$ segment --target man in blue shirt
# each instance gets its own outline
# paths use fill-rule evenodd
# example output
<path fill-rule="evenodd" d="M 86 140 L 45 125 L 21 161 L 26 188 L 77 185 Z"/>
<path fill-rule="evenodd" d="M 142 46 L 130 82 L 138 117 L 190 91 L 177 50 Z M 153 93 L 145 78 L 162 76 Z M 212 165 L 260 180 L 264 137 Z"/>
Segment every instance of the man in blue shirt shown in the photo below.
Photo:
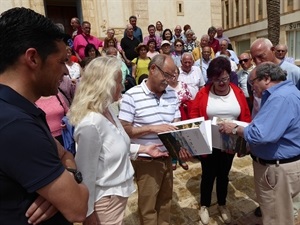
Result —
<path fill-rule="evenodd" d="M 300 93 L 291 80 L 286 80 L 286 74 L 279 66 L 270 62 L 260 63 L 251 73 L 249 81 L 256 95 L 262 99 L 261 104 L 261 108 L 250 125 L 244 128 L 233 123 L 225 123 L 220 127 L 220 131 L 228 134 L 232 133 L 244 137 L 249 144 L 253 162 L 255 185 L 256 194 L 262 211 L 263 225 L 286 224 L 294 224 L 293 203 L 293 197 L 300 193 L 300 119 L 299 115 L 300 111 Z"/>

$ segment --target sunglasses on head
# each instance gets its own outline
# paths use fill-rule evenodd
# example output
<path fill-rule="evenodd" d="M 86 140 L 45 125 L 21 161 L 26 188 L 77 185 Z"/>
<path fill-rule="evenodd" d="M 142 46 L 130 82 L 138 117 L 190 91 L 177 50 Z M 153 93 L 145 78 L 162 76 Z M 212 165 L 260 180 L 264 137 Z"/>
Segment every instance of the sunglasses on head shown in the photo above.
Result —
<path fill-rule="evenodd" d="M 249 61 L 249 59 L 241 59 L 243 60 L 239 60 L 239 64 L 245 63 Z"/>

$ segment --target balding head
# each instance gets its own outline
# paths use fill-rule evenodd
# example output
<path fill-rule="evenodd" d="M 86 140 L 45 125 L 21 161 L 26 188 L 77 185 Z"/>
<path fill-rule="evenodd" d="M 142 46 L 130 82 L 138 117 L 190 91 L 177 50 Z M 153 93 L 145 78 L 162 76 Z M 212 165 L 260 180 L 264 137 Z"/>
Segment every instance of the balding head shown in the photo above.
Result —
<path fill-rule="evenodd" d="M 117 56 L 118 52 L 118 50 L 116 48 L 112 47 L 108 47 L 106 51 L 106 55 L 109 56 Z"/>
<path fill-rule="evenodd" d="M 279 60 L 275 57 L 273 44 L 272 43 L 269 39 L 265 38 L 259 38 L 252 43 L 250 47 L 250 52 L 253 60 L 256 65 L 258 65 L 262 63 L 263 62 L 268 62 L 266 61 L 272 62 L 276 64 L 279 64 L 280 60 Z"/>

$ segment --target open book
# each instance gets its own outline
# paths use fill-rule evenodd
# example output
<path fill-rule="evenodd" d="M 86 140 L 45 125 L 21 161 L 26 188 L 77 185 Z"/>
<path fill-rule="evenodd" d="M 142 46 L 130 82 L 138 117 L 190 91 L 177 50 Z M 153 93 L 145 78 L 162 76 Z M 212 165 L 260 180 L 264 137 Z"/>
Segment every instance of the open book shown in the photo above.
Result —
<path fill-rule="evenodd" d="M 248 151 L 245 139 L 237 135 L 229 134 L 231 135 L 224 134 L 219 132 L 219 128 L 218 124 L 222 122 L 231 122 L 235 123 L 240 126 L 246 127 L 249 123 L 240 121 L 232 120 L 228 120 L 216 117 L 213 117 L 211 124 L 212 124 L 212 146 L 219 149 L 224 150 L 230 150 L 237 153 L 238 157 L 241 157 L 247 155 L 249 151 Z"/>
<path fill-rule="evenodd" d="M 203 117 L 198 118 L 177 122 L 171 124 L 178 128 L 178 130 L 159 133 L 158 136 L 166 148 L 169 152 L 170 156 L 173 158 L 179 158 L 178 153 L 182 147 L 189 151 L 193 156 L 207 154 L 211 154 L 212 150 L 211 121 L 209 120 L 205 121 Z"/>

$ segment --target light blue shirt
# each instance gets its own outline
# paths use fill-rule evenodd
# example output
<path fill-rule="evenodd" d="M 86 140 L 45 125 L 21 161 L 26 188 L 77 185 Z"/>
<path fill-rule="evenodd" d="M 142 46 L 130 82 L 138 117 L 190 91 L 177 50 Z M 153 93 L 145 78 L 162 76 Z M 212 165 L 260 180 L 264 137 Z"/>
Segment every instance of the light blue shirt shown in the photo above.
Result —
<path fill-rule="evenodd" d="M 250 146 L 251 153 L 257 157 L 267 160 L 288 159 L 300 155 L 300 93 L 291 80 L 287 80 L 273 86 L 263 92 L 261 107 L 251 124 L 244 129 L 244 137 Z"/>
<path fill-rule="evenodd" d="M 281 68 L 287 72 L 287 80 L 291 80 L 294 84 L 295 85 L 297 84 L 300 79 L 300 69 L 299 67 L 284 60 L 282 60 L 282 61 L 279 65 Z"/>

